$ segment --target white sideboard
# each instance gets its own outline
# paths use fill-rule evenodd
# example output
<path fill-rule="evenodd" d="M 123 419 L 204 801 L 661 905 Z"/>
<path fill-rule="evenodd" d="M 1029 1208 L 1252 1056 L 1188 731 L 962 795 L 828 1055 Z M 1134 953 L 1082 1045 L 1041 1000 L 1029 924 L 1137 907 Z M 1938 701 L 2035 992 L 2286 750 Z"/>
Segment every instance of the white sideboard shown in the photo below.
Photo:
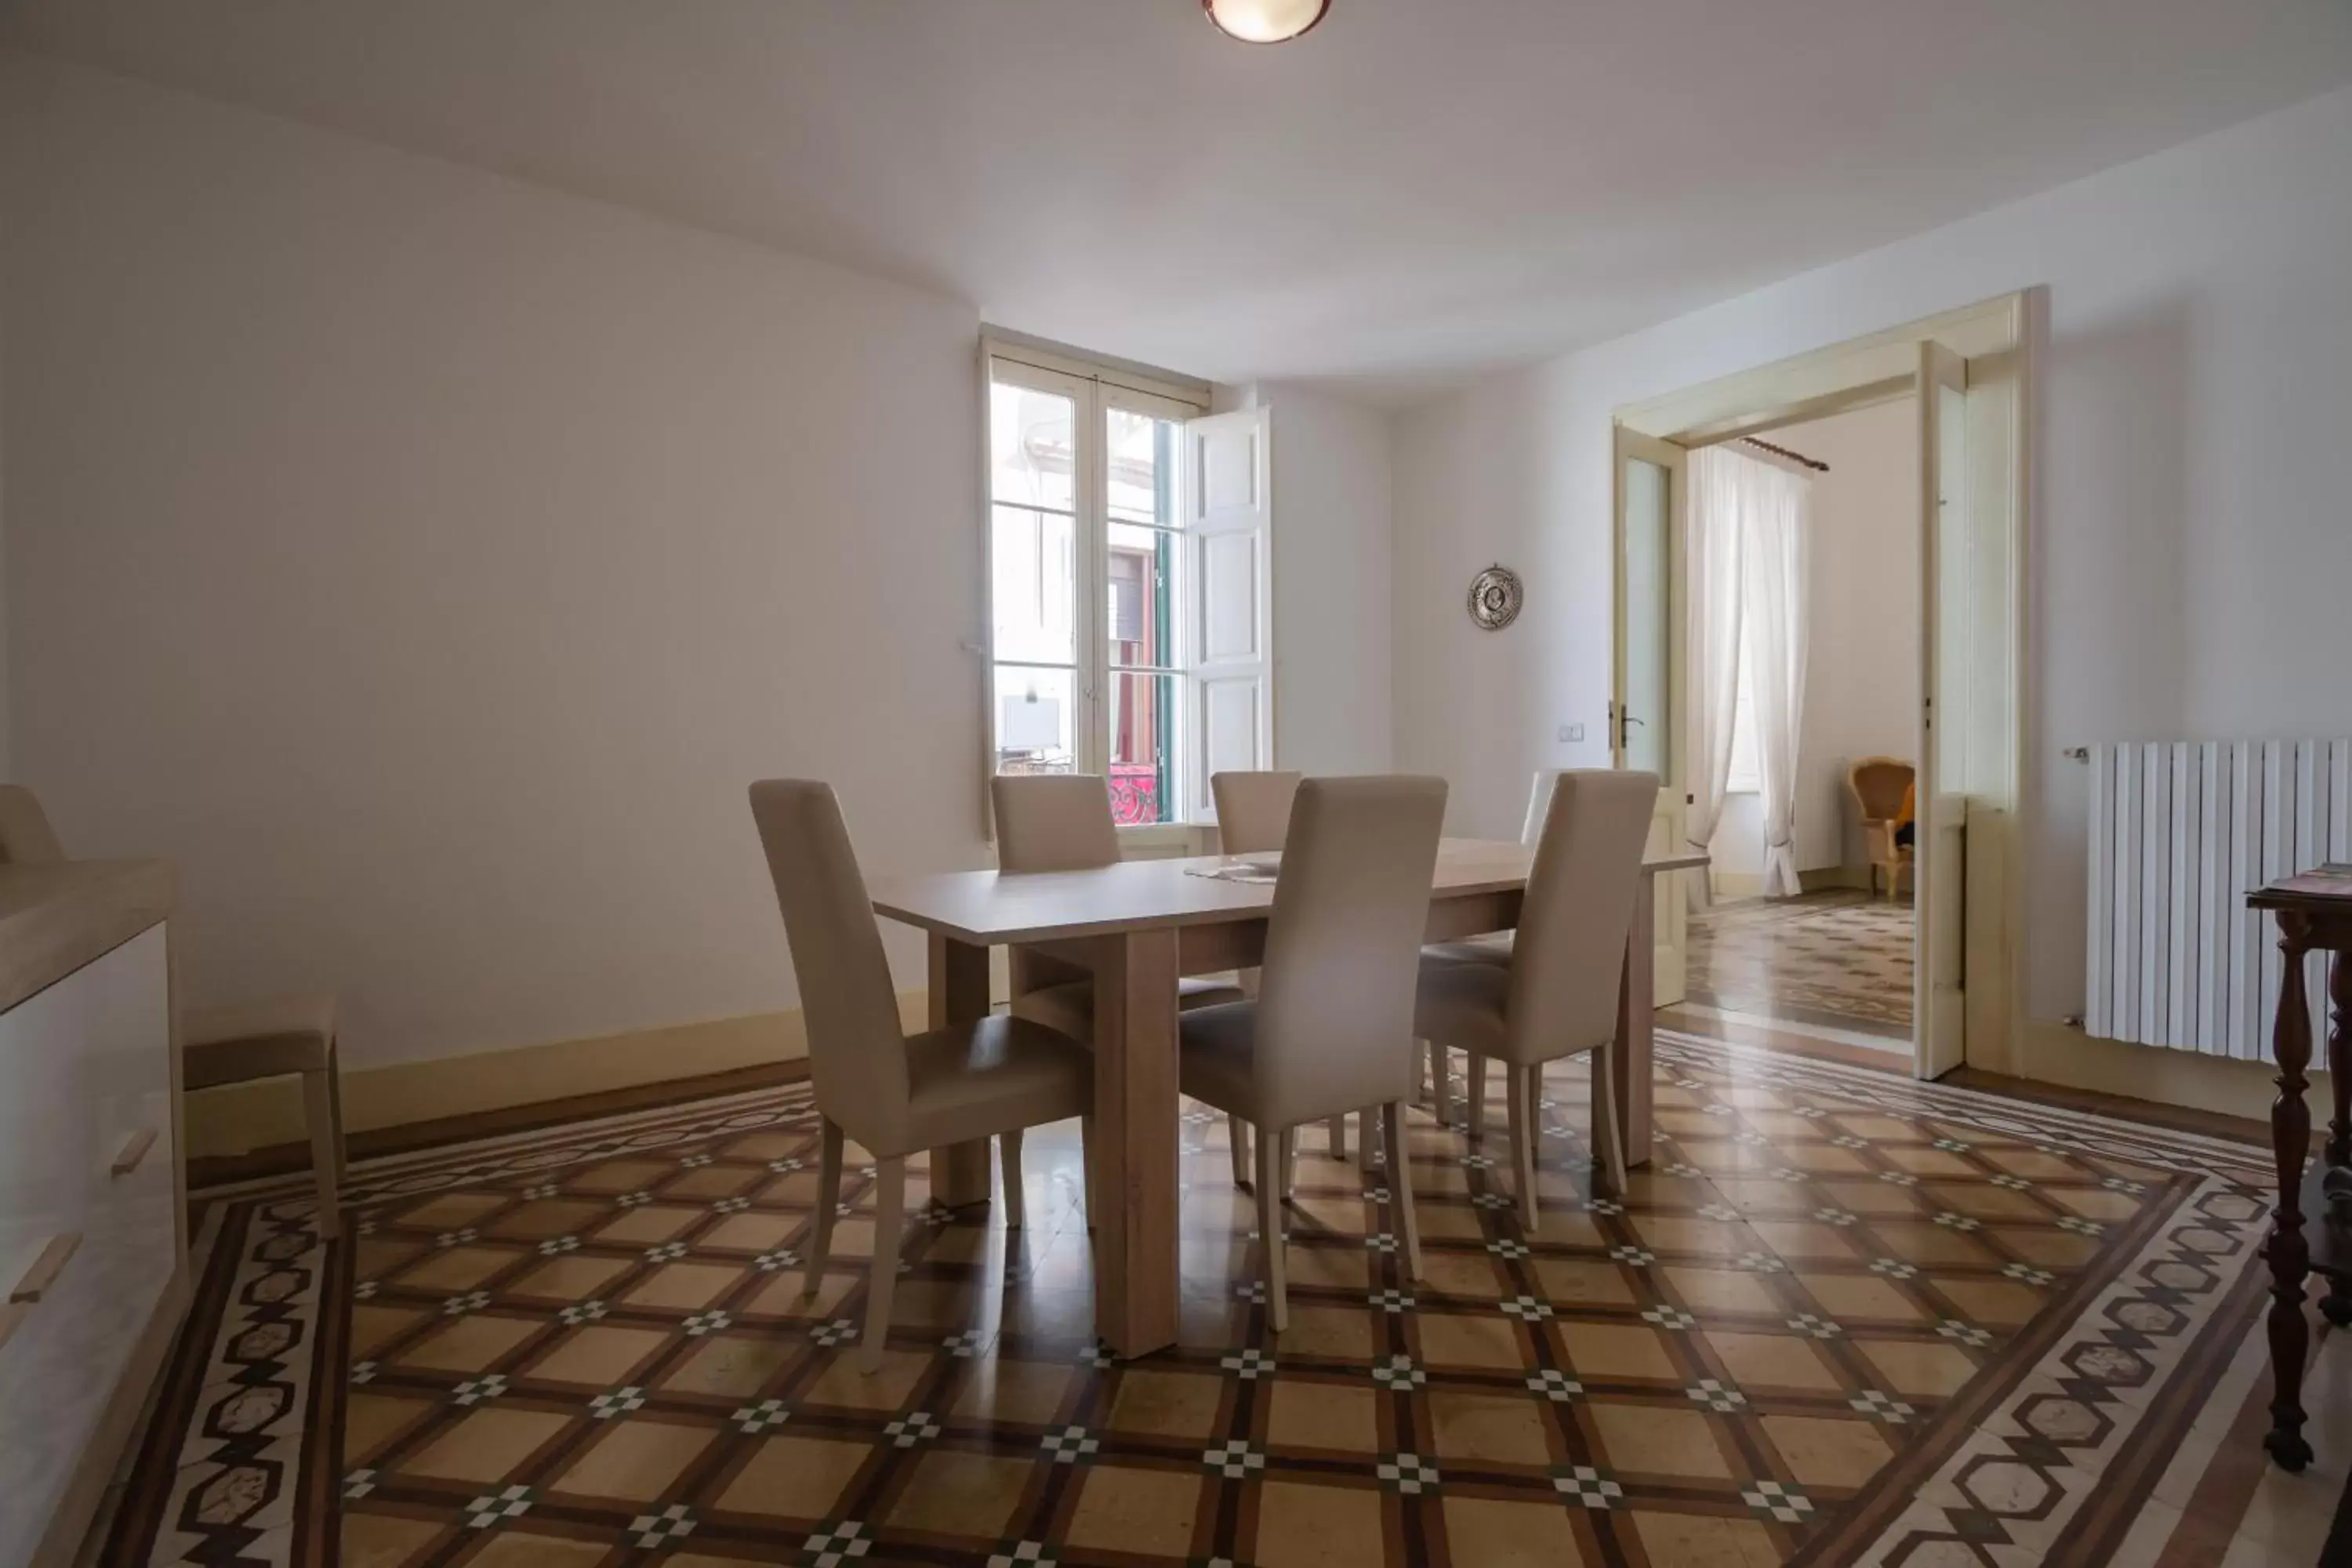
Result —
<path fill-rule="evenodd" d="M 162 900 L 121 878 L 109 887 L 41 867 L 49 898 L 27 892 L 16 868 L 0 868 L 0 1568 L 69 1562 L 141 1409 L 188 1300 L 169 937 L 158 904 L 168 901 L 169 872 L 161 872 Z"/>

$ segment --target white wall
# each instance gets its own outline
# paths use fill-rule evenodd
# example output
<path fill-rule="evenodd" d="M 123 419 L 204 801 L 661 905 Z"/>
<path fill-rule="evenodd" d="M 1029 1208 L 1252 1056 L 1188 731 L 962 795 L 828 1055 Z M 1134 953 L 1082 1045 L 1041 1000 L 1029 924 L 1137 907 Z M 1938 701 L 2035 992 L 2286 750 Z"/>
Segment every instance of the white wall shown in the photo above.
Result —
<path fill-rule="evenodd" d="M 787 1007 L 795 993 L 743 793 L 754 777 L 806 773 L 834 780 L 872 872 L 980 864 L 978 678 L 960 642 L 980 635 L 976 312 L 966 305 L 460 168 L 106 78 L 16 59 L 0 62 L 0 226 L 7 231 L 8 648 L 19 777 L 41 792 L 68 845 L 89 856 L 169 853 L 183 865 L 184 984 L 196 1003 L 314 984 L 341 993 L 350 1059 L 362 1065 Z"/>
<path fill-rule="evenodd" d="M 1261 384 L 1255 394 L 1271 406 L 1274 555 L 1276 757 L 1282 767 L 1313 773 L 1353 773 L 1383 772 L 1391 765 L 1391 630 L 1388 609 L 1391 591 L 1391 433 L 1387 416 L 1294 384 Z"/>
<path fill-rule="evenodd" d="M 1396 473 L 1397 748 L 1400 764 L 1452 775 L 1455 829 L 1509 832 L 1531 767 L 1602 763 L 1610 636 L 1609 423 L 1612 408 L 2022 287 L 2050 287 L 2028 632 L 2034 681 L 2027 765 L 2046 805 L 2027 843 L 2031 1012 L 2048 1018 L 2078 1010 L 2082 995 L 2084 782 L 2061 748 L 2098 740 L 2340 732 L 2352 722 L 2352 622 L 2340 603 L 2352 575 L 2352 311 L 2344 308 L 2345 258 L 2352 248 L 2352 89 L 2347 89 L 1603 345 L 1486 381 L 1401 422 Z M 1474 631 L 1458 606 L 1469 574 L 1496 558 L 1523 569 L 1530 589 L 1522 626 L 1497 636 Z M 1554 744 L 1556 724 L 1582 721 L 1582 745 Z"/>
<path fill-rule="evenodd" d="M 5 298 L 0 298 L 0 782 L 13 782 L 7 652 L 6 584 L 6 504 L 5 410 L 7 400 L 5 358 Z M 7 237 L 5 226 L 0 226 L 0 296 L 5 296 L 8 268 L 6 259 Z"/>
<path fill-rule="evenodd" d="M 79 854 L 173 854 L 184 868 L 183 981 L 195 1003 L 315 985 L 341 994 L 347 1060 L 361 1067 L 787 1008 L 796 993 L 742 792 L 753 777 L 806 773 L 835 782 L 870 875 L 982 866 L 980 675 L 963 643 L 982 636 L 976 307 L 534 186 L 72 68 L 0 55 L 0 337 L 8 343 L 6 628 L 0 657 L 17 719 L 16 761 Z M 1292 764 L 1332 772 L 1384 768 L 1391 746 L 1388 423 L 1384 416 L 1287 384 L 1276 401 L 1277 741 Z M 919 943 L 894 935 L 901 985 L 922 984 Z"/>

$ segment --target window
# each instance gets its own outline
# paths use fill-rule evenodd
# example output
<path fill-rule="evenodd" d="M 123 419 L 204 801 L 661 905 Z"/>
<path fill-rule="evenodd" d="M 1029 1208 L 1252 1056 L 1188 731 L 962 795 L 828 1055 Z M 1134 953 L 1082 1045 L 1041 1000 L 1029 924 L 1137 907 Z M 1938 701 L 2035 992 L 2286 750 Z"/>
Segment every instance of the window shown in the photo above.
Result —
<path fill-rule="evenodd" d="M 1737 666 L 1735 704 L 1726 789 L 1727 794 L 1753 794 L 1760 792 L 1760 768 L 1757 742 L 1757 724 L 1751 662 L 1744 635 L 1736 658 Z"/>
<path fill-rule="evenodd" d="M 1266 559 L 1263 410 L 1205 418 L 1200 404 L 1044 353 L 989 354 L 988 472 L 992 769 L 1003 773 L 1100 773 L 1108 776 L 1117 821 L 1129 828 L 1206 819 L 1212 767 L 1269 765 L 1265 720 Z"/>

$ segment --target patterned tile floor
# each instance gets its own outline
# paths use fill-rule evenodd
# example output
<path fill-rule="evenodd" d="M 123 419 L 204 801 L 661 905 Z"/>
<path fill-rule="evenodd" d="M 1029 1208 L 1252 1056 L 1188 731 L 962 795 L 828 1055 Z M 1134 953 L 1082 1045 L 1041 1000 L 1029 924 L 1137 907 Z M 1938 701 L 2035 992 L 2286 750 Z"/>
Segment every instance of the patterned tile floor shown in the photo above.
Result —
<path fill-rule="evenodd" d="M 1886 901 L 1852 891 L 1832 891 L 1783 900 L 1754 899 L 1725 902 L 1693 915 L 1688 930 L 1686 1000 L 1726 1011 L 1790 1023 L 1828 1026 L 1908 1042 L 1912 1030 L 1914 919 L 1908 901 Z"/>
<path fill-rule="evenodd" d="M 873 1230 L 856 1150 L 834 1268 L 803 1302 L 796 1249 L 812 1216 L 814 1129 L 804 1089 L 772 1091 L 383 1163 L 354 1173 L 354 1235 L 328 1249 L 293 1192 L 228 1203 L 200 1305 L 104 1560 L 423 1566 L 761 1563 L 1698 1563 L 2110 1561 L 2103 1543 L 2148 1511 L 2129 1489 L 2177 1450 L 2203 1394 L 2176 1411 L 2161 1396 L 2209 1384 L 2246 1339 L 2261 1169 L 2255 1152 L 1870 1072 L 1663 1037 L 1654 1162 L 1620 1199 L 1591 1195 L 1583 1067 L 1563 1066 L 1548 1081 L 1540 1228 L 1519 1229 L 1494 1155 L 1417 1113 L 1410 1158 L 1427 1255 L 1424 1279 L 1402 1278 L 1384 1175 L 1329 1158 L 1307 1132 L 1291 1222 L 1292 1328 L 1265 1331 L 1249 1198 L 1231 1185 L 1218 1119 L 1185 1116 L 1181 1345 L 1139 1363 L 1113 1364 L 1092 1340 L 1089 1258 L 1072 1129 L 1029 1140 L 1027 1230 L 934 1212 L 908 1238 L 885 1368 L 861 1378 L 849 1359 Z"/>

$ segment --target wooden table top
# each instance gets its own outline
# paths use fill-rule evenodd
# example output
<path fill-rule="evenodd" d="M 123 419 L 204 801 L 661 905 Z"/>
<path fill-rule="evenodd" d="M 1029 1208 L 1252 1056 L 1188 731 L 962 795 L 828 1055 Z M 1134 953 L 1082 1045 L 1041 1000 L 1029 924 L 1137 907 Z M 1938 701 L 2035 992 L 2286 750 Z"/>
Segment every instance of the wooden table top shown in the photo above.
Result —
<path fill-rule="evenodd" d="M 1273 903 L 1272 882 L 1244 882 L 1195 875 L 1199 869 L 1229 864 L 1234 857 L 1133 860 L 1084 871 L 1005 875 L 988 870 L 884 879 L 869 889 L 874 908 L 882 916 L 975 945 L 1026 943 L 1162 927 L 1215 924 L 1263 917 Z M 1524 889 L 1534 850 L 1516 841 L 1447 838 L 1441 842 L 1432 889 L 1433 899 L 1464 898 Z M 1643 865 L 1646 875 L 1707 865 L 1705 855 L 1654 856 Z"/>
<path fill-rule="evenodd" d="M 5 1011 L 170 915 L 175 894 L 175 873 L 170 861 L 152 859 L 0 865 L 0 1011 Z"/>

